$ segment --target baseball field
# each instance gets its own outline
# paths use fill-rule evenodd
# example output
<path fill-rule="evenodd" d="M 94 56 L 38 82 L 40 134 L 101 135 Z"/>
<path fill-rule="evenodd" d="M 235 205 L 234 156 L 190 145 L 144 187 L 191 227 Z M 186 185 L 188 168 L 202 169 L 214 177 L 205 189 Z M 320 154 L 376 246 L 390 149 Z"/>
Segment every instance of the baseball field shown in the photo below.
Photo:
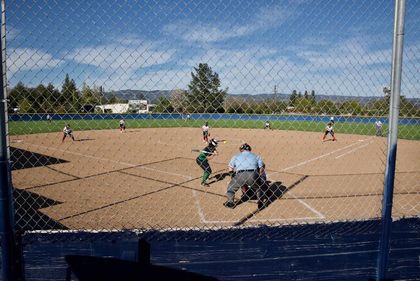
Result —
<path fill-rule="evenodd" d="M 62 132 L 10 135 L 10 147 L 20 155 L 21 167 L 12 170 L 13 187 L 21 194 L 29 194 L 38 203 L 31 206 L 41 214 L 68 229 L 175 229 L 210 228 L 227 227 L 235 225 L 248 226 L 264 224 L 271 225 L 308 222 L 361 220 L 380 217 L 387 146 L 385 137 L 377 137 L 369 135 L 337 134 L 338 141 L 321 142 L 322 132 L 305 132 L 282 130 L 211 128 L 211 138 L 227 140 L 218 147 L 219 154 L 210 162 L 213 172 L 210 178 L 210 187 L 201 187 L 200 182 L 202 171 L 195 162 L 197 154 L 191 149 L 202 149 L 206 145 L 201 141 L 201 128 L 128 128 L 125 134 L 116 129 L 104 130 L 74 131 L 76 142 L 68 138 L 61 144 Z M 260 155 L 265 162 L 269 181 L 282 190 L 265 209 L 258 210 L 256 201 L 250 200 L 231 210 L 223 206 L 226 190 L 230 177 L 226 175 L 228 161 L 238 152 L 239 145 L 246 142 L 252 146 L 252 151 Z M 397 216 L 413 216 L 418 214 L 420 206 L 420 141 L 401 139 L 398 143 L 398 148 L 393 213 Z M 38 161 L 24 155 L 38 155 Z M 42 164 L 40 159 L 56 159 Z"/>

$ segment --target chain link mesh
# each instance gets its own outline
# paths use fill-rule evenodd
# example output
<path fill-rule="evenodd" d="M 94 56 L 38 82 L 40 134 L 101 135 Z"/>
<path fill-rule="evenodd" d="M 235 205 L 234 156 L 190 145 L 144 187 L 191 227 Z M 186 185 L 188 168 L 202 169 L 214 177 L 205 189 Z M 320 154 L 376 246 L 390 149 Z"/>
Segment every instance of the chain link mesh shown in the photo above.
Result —
<path fill-rule="evenodd" d="M 8 1 L 6 8 L 6 50 L 9 138 L 17 227 L 23 231 L 34 230 L 213 229 L 267 225 L 303 224 L 321 222 L 367 220 L 380 218 L 387 145 L 394 2 L 356 1 L 84 1 Z M 398 218 L 419 216 L 420 168 L 420 64 L 419 1 L 407 1 L 400 112 L 399 136 L 393 216 Z M 239 148 L 248 143 L 256 157 L 245 158 Z"/>

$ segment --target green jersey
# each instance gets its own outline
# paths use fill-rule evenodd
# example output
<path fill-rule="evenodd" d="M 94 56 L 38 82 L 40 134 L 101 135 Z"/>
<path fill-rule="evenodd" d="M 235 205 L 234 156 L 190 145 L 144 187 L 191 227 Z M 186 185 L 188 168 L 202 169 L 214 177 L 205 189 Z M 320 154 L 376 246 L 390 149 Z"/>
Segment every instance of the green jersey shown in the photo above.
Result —
<path fill-rule="evenodd" d="M 198 160 L 202 161 L 206 160 L 208 156 L 213 155 L 216 150 L 216 148 L 212 146 L 208 146 L 204 148 L 200 153 L 197 158 Z"/>

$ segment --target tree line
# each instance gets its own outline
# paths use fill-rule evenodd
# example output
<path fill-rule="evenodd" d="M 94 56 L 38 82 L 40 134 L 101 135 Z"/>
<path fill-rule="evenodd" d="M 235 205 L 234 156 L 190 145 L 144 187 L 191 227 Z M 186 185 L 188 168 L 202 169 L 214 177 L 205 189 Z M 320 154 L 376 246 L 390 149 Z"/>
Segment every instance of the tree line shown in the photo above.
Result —
<path fill-rule="evenodd" d="M 275 99 L 257 100 L 248 99 L 228 95 L 228 88 L 221 89 L 221 82 L 218 74 L 206 63 L 200 63 L 191 74 L 191 80 L 188 86 L 188 90 L 178 89 L 172 91 L 169 97 L 160 97 L 152 112 L 159 113 L 225 113 L 248 114 L 280 114 L 285 113 L 308 114 L 377 116 L 388 116 L 390 98 L 389 93 L 382 98 L 363 103 L 356 100 L 348 100 L 339 102 L 327 99 L 316 101 L 316 95 L 314 90 L 305 90 L 303 94 L 293 89 L 288 100 L 279 100 Z M 95 86 L 91 87 L 84 82 L 79 92 L 73 79 L 67 74 L 62 84 L 61 90 L 57 89 L 51 84 L 45 86 L 41 84 L 34 88 L 29 88 L 20 82 L 8 92 L 9 106 L 9 111 L 13 113 L 15 108 L 20 113 L 78 113 L 90 111 L 87 106 L 93 107 L 102 104 L 125 103 L 129 102 L 114 95 L 106 97 L 102 87 Z M 401 96 L 400 101 L 400 116 L 420 117 L 420 107 L 408 101 L 405 97 Z"/>
<path fill-rule="evenodd" d="M 102 87 L 92 86 L 83 83 L 81 91 L 78 89 L 74 80 L 67 74 L 62 84 L 61 90 L 56 88 L 50 83 L 46 86 L 41 84 L 35 87 L 27 87 L 20 81 L 17 85 L 8 91 L 8 111 L 11 113 L 15 112 L 24 113 L 80 113 L 90 111 L 95 105 L 113 103 L 123 103 L 128 102 L 113 95 L 106 98 Z"/>

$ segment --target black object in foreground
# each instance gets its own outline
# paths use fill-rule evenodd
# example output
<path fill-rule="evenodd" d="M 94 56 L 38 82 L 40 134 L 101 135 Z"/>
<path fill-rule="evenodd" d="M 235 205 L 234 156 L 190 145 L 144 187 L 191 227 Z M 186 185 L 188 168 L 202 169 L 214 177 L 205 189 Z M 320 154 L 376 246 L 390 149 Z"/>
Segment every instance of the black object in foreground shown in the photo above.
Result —
<path fill-rule="evenodd" d="M 141 239 L 139 242 L 138 262 L 117 259 L 116 258 L 74 255 L 68 255 L 64 257 L 69 267 L 67 273 L 67 280 L 71 280 L 71 273 L 75 274 L 79 281 L 90 281 L 95 280 L 108 281 L 123 280 L 127 281 L 142 280 L 190 280 L 203 281 L 218 280 L 218 279 L 195 273 L 167 267 L 154 265 L 150 264 L 150 249 L 148 243 Z"/>

